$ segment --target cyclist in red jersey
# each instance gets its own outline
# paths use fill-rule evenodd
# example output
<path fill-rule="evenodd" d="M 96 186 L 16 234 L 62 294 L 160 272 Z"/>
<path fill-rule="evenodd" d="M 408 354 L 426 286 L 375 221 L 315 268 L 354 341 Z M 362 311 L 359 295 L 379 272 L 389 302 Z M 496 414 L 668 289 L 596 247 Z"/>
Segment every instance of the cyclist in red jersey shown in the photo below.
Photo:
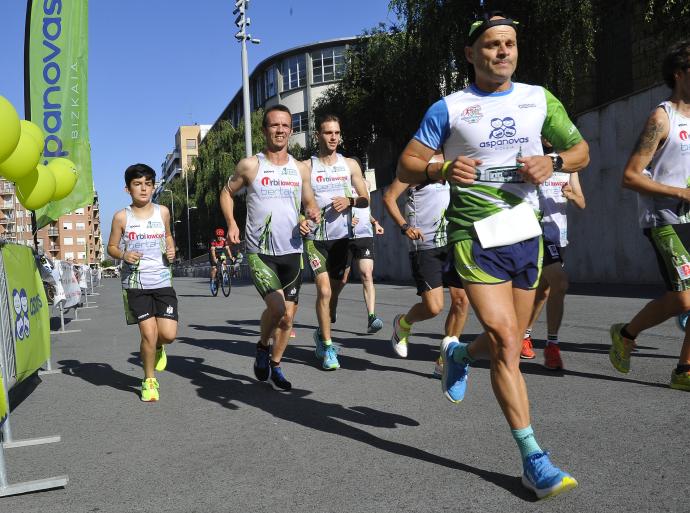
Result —
<path fill-rule="evenodd" d="M 228 242 L 225 237 L 225 232 L 221 227 L 215 229 L 215 239 L 210 240 L 209 248 L 210 276 L 211 286 L 214 286 L 217 272 L 217 264 L 219 259 L 223 259 L 223 256 L 227 257 L 231 262 L 233 259 L 232 253 Z"/>

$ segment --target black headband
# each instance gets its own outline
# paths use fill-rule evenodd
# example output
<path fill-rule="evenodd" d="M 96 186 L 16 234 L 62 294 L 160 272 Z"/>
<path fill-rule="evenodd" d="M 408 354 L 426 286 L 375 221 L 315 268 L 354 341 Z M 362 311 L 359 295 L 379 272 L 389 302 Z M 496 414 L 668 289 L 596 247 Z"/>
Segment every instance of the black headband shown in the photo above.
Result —
<path fill-rule="evenodd" d="M 502 11 L 493 11 L 490 13 L 484 13 L 484 20 L 477 20 L 471 24 L 466 46 L 472 46 L 476 41 L 480 35 L 490 28 L 497 26 L 505 25 L 510 26 L 517 30 L 518 23 L 510 18 L 506 17 Z M 497 16 L 501 16 L 503 18 L 492 20 L 490 19 Z"/>

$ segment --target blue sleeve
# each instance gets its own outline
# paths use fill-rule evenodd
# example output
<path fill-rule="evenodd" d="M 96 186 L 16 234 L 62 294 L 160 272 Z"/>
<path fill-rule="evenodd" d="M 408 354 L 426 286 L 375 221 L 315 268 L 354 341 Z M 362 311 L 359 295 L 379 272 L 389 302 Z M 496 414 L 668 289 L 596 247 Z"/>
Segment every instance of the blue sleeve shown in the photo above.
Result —
<path fill-rule="evenodd" d="M 436 150 L 442 147 L 449 134 L 449 114 L 446 102 L 442 99 L 435 103 L 427 110 L 419 128 L 413 138 L 430 148 Z"/>

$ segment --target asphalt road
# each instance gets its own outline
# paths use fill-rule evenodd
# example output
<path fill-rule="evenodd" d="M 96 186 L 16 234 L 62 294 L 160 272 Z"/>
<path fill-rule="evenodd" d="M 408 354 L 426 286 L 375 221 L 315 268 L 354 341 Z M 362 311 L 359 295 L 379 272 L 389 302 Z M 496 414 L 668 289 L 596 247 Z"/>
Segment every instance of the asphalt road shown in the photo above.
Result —
<path fill-rule="evenodd" d="M 53 336 L 53 364 L 64 372 L 47 376 L 10 416 L 15 439 L 61 434 L 61 443 L 5 450 L 10 483 L 68 473 L 70 481 L 65 489 L 0 499 L 0 512 L 349 512 L 424 512 L 552 511 L 559 512 L 688 511 L 688 394 L 666 387 L 680 347 L 680 333 L 671 321 L 641 336 L 630 375 L 617 375 L 608 362 L 608 326 L 626 320 L 648 299 L 579 295 L 569 296 L 561 338 L 566 371 L 553 373 L 540 366 L 545 328 L 542 320 L 534 330 L 538 359 L 522 363 L 530 395 L 534 433 L 553 460 L 579 480 L 581 486 L 566 495 L 538 503 L 520 484 L 520 456 L 492 393 L 486 364 L 472 369 L 466 399 L 459 405 L 450 404 L 441 394 L 439 381 L 430 378 L 444 316 L 416 325 L 408 359 L 395 358 L 390 347 L 391 319 L 417 299 L 411 286 L 378 285 L 378 311 L 386 326 L 377 335 L 367 335 L 360 284 L 350 284 L 344 291 L 333 336 L 342 347 L 340 371 L 322 372 L 313 354 L 314 286 L 305 282 L 296 324 L 297 334 L 284 358 L 284 370 L 295 388 L 283 394 L 255 381 L 251 370 L 262 302 L 252 286 L 235 286 L 230 298 L 210 297 L 204 280 L 176 279 L 182 315 L 178 339 L 170 348 L 168 370 L 160 374 L 161 402 L 152 405 L 139 402 L 138 329 L 124 325 L 118 280 L 106 280 L 95 300 L 99 308 L 83 311 L 80 317 L 92 320 L 67 324 L 82 332 Z M 470 317 L 464 338 L 470 339 L 480 331 L 475 316 Z"/>

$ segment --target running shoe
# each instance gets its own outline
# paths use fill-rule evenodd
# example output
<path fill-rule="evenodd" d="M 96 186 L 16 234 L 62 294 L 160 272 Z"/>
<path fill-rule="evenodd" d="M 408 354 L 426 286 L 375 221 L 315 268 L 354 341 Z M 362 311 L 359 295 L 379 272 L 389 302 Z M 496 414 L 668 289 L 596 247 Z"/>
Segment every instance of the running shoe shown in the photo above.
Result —
<path fill-rule="evenodd" d="M 609 353 L 610 360 L 615 369 L 622 373 L 628 374 L 630 370 L 630 353 L 635 343 L 627 344 L 620 332 L 621 328 L 626 324 L 621 323 L 613 324 L 610 328 L 610 335 L 612 343 Z"/>
<path fill-rule="evenodd" d="M 335 370 L 340 368 L 340 366 L 337 355 L 338 349 L 332 344 L 328 344 L 330 345 L 324 346 L 324 354 L 323 359 L 322 366 L 324 370 Z"/>
<path fill-rule="evenodd" d="M 269 362 L 270 360 L 269 347 L 264 347 L 259 343 L 257 346 L 256 355 L 253 367 L 256 378 L 260 381 L 267 381 L 271 374 L 271 370 Z"/>
<path fill-rule="evenodd" d="M 443 364 L 444 366 L 443 360 L 441 356 L 439 356 L 436 361 L 434 367 L 433 374 L 432 372 L 432 377 L 437 379 L 441 379 L 443 370 Z"/>
<path fill-rule="evenodd" d="M 690 372 L 686 372 L 677 374 L 674 368 L 671 375 L 670 386 L 671 388 L 679 390 L 690 391 Z"/>
<path fill-rule="evenodd" d="M 468 363 L 459 363 L 455 362 L 452 355 L 455 349 L 461 346 L 457 337 L 445 337 L 442 342 L 441 348 L 441 352 L 444 362 L 441 378 L 442 390 L 446 398 L 453 403 L 457 403 L 463 400 L 466 390 L 469 367 Z"/>
<path fill-rule="evenodd" d="M 142 381 L 141 388 L 141 400 L 145 402 L 155 402 L 159 400 L 159 384 L 156 378 L 147 378 Z"/>
<path fill-rule="evenodd" d="M 677 321 L 679 329 L 683 332 L 685 332 L 687 324 L 688 319 L 690 316 L 690 311 L 687 311 L 677 316 Z"/>
<path fill-rule="evenodd" d="M 536 355 L 533 349 L 533 346 L 531 336 L 527 336 L 529 337 L 524 338 L 522 342 L 522 346 L 520 356 L 521 359 L 535 359 Z"/>
<path fill-rule="evenodd" d="M 215 295 L 217 292 L 217 284 L 215 280 L 211 280 L 210 283 L 210 287 L 212 295 Z"/>
<path fill-rule="evenodd" d="M 282 370 L 280 366 L 272 367 L 270 377 L 270 382 L 273 388 L 277 390 L 290 391 L 292 386 L 290 382 L 286 379 Z"/>
<path fill-rule="evenodd" d="M 164 346 L 162 346 L 156 350 L 155 359 L 155 370 L 159 372 L 165 370 L 167 363 L 167 356 L 165 351 Z"/>
<path fill-rule="evenodd" d="M 318 360 L 323 360 L 325 351 L 325 347 L 321 338 L 321 332 L 319 327 L 313 332 L 313 337 L 315 345 L 315 355 Z"/>
<path fill-rule="evenodd" d="M 296 333 L 294 329 L 292 329 L 290 333 L 289 338 L 296 338 Z"/>
<path fill-rule="evenodd" d="M 383 325 L 383 321 L 379 317 L 374 314 L 368 316 L 368 322 L 367 333 L 375 333 L 382 329 Z"/>
<path fill-rule="evenodd" d="M 402 328 L 399 321 L 403 318 L 403 313 L 395 316 L 393 323 L 393 334 L 390 340 L 392 347 L 396 354 L 402 358 L 407 358 L 408 354 L 408 347 L 407 347 L 410 331 Z"/>
<path fill-rule="evenodd" d="M 539 499 L 551 497 L 577 487 L 578 483 L 575 479 L 552 464 L 549 458 L 548 452 L 539 452 L 524 458 L 523 467 L 522 484 L 536 494 Z"/>
<path fill-rule="evenodd" d="M 561 358 L 560 349 L 558 344 L 551 343 L 547 343 L 547 344 L 544 350 L 544 367 L 551 370 L 561 370 L 564 368 L 563 363 Z"/>

